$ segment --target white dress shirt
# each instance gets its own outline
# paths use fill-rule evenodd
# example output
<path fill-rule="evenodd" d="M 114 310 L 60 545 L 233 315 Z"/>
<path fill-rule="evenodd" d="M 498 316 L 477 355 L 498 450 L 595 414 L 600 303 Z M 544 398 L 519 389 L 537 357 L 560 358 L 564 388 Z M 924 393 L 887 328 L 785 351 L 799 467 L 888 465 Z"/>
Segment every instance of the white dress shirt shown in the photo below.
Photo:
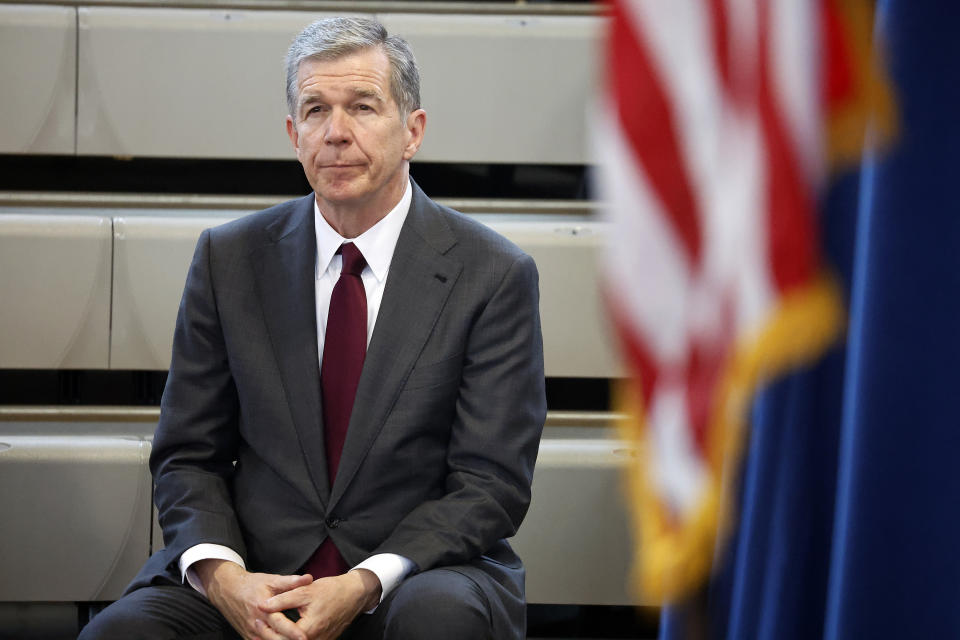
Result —
<path fill-rule="evenodd" d="M 318 354 L 322 363 L 325 333 L 332 290 L 339 278 L 343 259 L 335 253 L 344 242 L 353 242 L 365 258 L 367 265 L 361 274 L 367 300 L 367 341 L 368 345 L 374 329 L 395 247 L 403 224 L 408 213 L 412 197 L 412 189 L 408 180 L 403 196 L 395 207 L 372 227 L 356 238 L 344 239 L 326 222 L 314 198 L 314 206 L 317 258 L 315 273 L 315 288 Z M 414 568 L 413 561 L 400 555 L 385 553 L 371 556 L 354 567 L 368 569 L 378 576 L 382 589 L 381 602 Z M 245 568 L 244 560 L 234 550 L 221 545 L 205 543 L 188 548 L 181 556 L 179 562 L 182 578 L 198 591 L 206 595 L 201 583 L 191 565 L 203 559 L 220 559 L 234 562 Z"/>

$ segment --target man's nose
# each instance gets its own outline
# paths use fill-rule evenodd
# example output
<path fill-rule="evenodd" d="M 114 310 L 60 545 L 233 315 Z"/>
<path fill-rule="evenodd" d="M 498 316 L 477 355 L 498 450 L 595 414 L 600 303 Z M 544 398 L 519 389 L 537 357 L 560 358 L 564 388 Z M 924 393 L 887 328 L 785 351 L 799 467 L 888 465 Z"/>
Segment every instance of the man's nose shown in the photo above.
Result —
<path fill-rule="evenodd" d="M 338 146 L 348 144 L 352 141 L 352 136 L 349 116 L 341 109 L 335 108 L 331 112 L 327 122 L 327 126 L 324 139 L 325 144 Z"/>

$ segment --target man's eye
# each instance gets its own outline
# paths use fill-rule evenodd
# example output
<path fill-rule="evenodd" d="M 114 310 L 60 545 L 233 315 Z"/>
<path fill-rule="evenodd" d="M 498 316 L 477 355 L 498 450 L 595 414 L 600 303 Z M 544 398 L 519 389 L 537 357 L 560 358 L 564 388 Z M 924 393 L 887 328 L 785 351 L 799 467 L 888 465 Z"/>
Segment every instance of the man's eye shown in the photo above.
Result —
<path fill-rule="evenodd" d="M 357 106 L 356 104 L 356 109 L 363 112 L 366 111 L 372 111 L 372 109 L 369 105 L 363 104 L 358 104 Z"/>

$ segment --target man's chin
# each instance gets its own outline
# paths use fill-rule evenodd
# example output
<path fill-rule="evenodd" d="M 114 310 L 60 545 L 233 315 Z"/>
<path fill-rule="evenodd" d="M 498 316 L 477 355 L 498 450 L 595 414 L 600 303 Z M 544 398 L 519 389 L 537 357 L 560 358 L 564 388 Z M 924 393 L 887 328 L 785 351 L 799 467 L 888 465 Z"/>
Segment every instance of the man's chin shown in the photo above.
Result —
<path fill-rule="evenodd" d="M 369 194 L 353 185 L 318 185 L 321 187 L 315 190 L 321 200 L 335 206 L 344 206 L 359 205 L 368 200 Z"/>
<path fill-rule="evenodd" d="M 361 180 L 355 177 L 351 179 L 320 179 L 315 182 L 315 191 L 321 194 L 323 198 L 332 202 L 347 201 L 363 197 L 365 190 Z"/>

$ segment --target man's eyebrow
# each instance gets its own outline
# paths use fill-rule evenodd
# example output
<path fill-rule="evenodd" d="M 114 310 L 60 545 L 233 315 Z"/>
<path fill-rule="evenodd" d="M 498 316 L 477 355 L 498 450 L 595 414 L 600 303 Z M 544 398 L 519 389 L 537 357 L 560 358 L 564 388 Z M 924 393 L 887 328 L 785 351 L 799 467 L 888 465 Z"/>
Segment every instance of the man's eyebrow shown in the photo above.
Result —
<path fill-rule="evenodd" d="M 321 95 L 315 94 L 308 94 L 306 95 L 301 95 L 300 100 L 298 106 L 302 108 L 303 106 L 320 102 L 324 101 Z"/>
<path fill-rule="evenodd" d="M 353 93 L 356 97 L 376 100 L 380 102 L 384 102 L 384 98 L 382 96 L 380 92 L 372 89 L 362 88 L 353 89 Z"/>
<path fill-rule="evenodd" d="M 355 88 L 351 91 L 355 98 L 374 100 L 384 104 L 385 100 L 379 91 L 373 89 L 363 88 Z M 301 95 L 298 107 L 302 109 L 305 106 L 324 102 L 323 96 L 319 94 L 308 94 Z"/>

